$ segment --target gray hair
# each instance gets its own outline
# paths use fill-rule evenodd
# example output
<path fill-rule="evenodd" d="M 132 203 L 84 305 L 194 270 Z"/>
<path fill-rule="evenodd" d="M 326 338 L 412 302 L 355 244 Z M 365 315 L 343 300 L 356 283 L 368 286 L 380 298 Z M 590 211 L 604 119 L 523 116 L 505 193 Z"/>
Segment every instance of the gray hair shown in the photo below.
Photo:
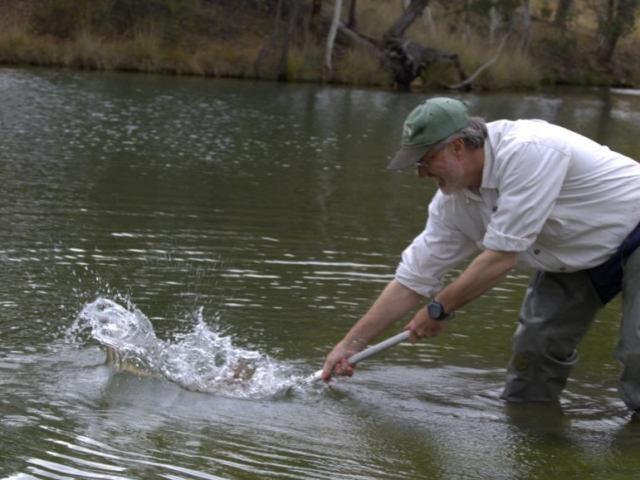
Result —
<path fill-rule="evenodd" d="M 475 149 L 482 148 L 488 135 L 488 133 L 485 121 L 482 117 L 471 117 L 468 124 L 460 130 L 433 145 L 431 148 L 435 151 L 441 151 L 447 146 L 455 140 L 459 138 L 463 139 L 465 145 L 471 149 Z"/>

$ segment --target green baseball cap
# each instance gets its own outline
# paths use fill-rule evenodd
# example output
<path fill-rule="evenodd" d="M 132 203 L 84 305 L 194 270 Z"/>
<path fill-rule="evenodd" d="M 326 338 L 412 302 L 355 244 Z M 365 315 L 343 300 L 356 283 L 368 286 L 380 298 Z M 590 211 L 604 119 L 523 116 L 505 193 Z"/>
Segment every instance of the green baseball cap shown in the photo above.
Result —
<path fill-rule="evenodd" d="M 404 124 L 401 148 L 387 167 L 392 170 L 401 170 L 415 165 L 424 155 L 430 147 L 460 130 L 468 124 L 470 119 L 467 107 L 461 102 L 452 98 L 436 97 L 427 100 L 414 109 L 408 116 Z"/>

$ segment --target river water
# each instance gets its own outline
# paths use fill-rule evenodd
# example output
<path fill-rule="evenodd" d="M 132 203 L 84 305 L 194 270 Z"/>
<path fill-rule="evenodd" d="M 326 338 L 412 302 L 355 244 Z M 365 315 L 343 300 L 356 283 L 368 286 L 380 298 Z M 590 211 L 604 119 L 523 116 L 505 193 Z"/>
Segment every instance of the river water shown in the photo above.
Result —
<path fill-rule="evenodd" d="M 393 275 L 401 251 L 423 227 L 434 185 L 410 172 L 388 172 L 385 165 L 399 143 L 402 120 L 425 95 L 368 90 L 156 76 L 4 68 L 0 70 L 0 474 L 10 479 L 311 479 L 499 479 L 636 478 L 640 476 L 640 422 L 633 422 L 615 392 L 618 367 L 612 357 L 618 328 L 619 300 L 602 312 L 580 349 L 581 356 L 559 408 L 536 406 L 513 408 L 498 400 L 527 275 L 519 273 L 460 312 L 444 336 L 414 345 L 403 344 L 362 362 L 355 377 L 326 386 L 307 381 L 332 346 L 362 314 Z M 568 89 L 541 93 L 464 94 L 485 119 L 538 117 L 572 128 L 635 158 L 640 158 L 640 92 Z M 139 376 L 106 364 L 103 342 L 114 342 L 144 374 Z"/>

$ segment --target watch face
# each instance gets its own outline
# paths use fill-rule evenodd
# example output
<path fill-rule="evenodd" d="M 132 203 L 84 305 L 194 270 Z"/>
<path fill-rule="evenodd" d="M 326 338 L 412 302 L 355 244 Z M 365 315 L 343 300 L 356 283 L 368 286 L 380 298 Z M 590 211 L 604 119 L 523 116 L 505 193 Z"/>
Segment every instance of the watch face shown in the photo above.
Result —
<path fill-rule="evenodd" d="M 442 319 L 445 315 L 444 309 L 442 305 L 443 304 L 441 304 L 437 302 L 431 302 L 428 306 L 428 312 L 430 317 L 434 319 Z"/>

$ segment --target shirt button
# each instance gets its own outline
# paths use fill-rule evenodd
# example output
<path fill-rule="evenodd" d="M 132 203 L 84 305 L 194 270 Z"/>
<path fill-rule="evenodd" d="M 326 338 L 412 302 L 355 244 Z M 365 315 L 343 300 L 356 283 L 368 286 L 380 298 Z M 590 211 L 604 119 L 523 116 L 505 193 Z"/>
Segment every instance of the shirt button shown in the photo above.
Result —
<path fill-rule="evenodd" d="M 564 272 L 568 269 L 564 266 L 562 266 L 561 268 L 560 266 L 560 271 L 563 272 Z"/>
<path fill-rule="evenodd" d="M 536 249 L 532 252 L 536 255 L 539 255 L 540 254 L 540 250 L 538 249 Z"/>
<path fill-rule="evenodd" d="M 493 206 L 492 209 L 493 212 L 495 212 L 499 209 L 498 208 L 497 206 Z"/>

